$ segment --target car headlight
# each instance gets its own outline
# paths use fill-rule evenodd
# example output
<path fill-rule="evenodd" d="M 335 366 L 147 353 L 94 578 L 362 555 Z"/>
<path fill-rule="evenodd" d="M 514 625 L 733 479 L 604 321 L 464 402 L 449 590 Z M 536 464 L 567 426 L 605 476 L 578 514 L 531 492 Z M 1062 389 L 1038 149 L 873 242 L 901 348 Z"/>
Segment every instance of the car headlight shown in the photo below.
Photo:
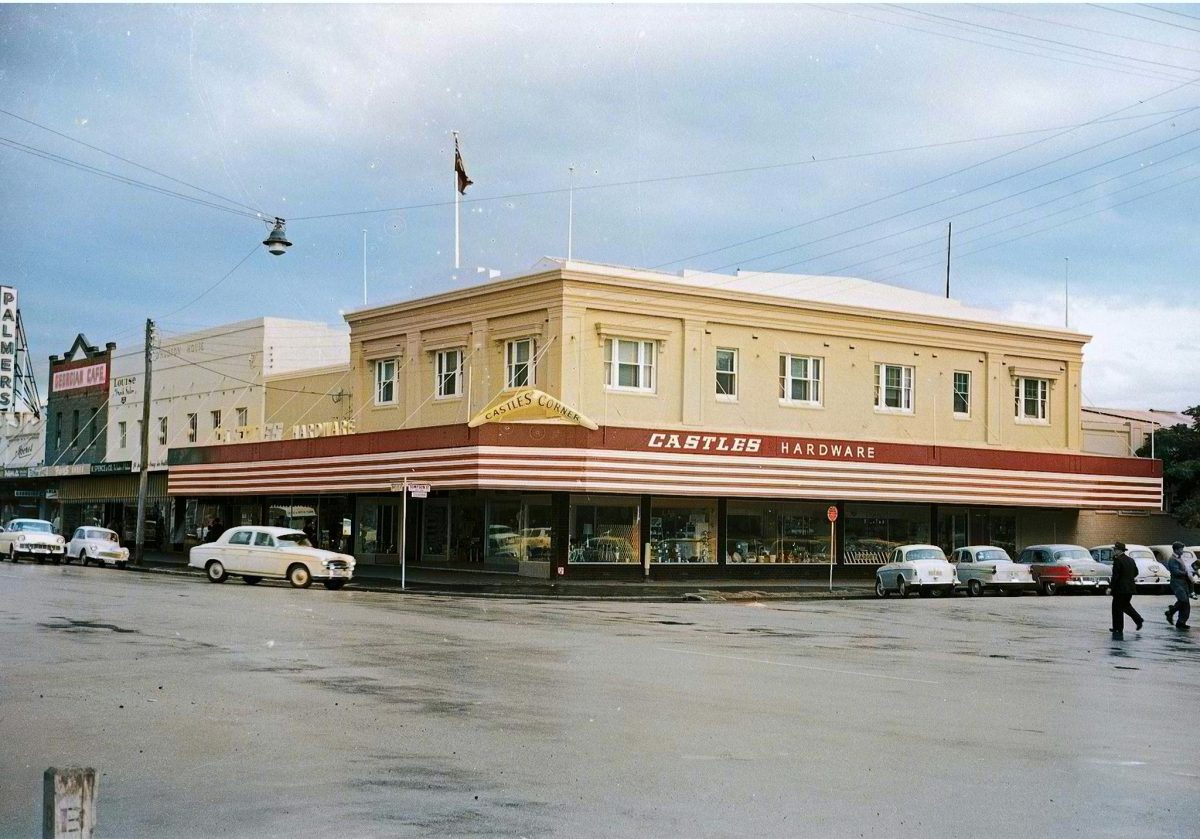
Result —
<path fill-rule="evenodd" d="M 20 542 L 25 542 L 26 538 L 24 534 L 19 534 L 17 537 L 17 541 Z"/>

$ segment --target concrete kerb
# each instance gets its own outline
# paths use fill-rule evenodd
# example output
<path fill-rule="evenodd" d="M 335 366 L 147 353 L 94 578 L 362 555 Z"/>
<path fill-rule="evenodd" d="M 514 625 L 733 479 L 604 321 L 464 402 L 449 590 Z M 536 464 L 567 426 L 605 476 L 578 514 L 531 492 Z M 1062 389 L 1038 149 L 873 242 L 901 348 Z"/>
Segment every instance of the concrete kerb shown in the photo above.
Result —
<path fill-rule="evenodd" d="M 537 591 L 482 590 L 478 587 L 439 587 L 435 584 L 413 584 L 402 590 L 397 582 L 360 576 L 352 582 L 347 592 L 398 593 L 429 596 L 561 601 L 565 600 L 590 601 L 601 600 L 619 602 L 732 602 L 828 600 L 835 601 L 868 599 L 875 596 L 872 589 L 865 587 L 836 587 L 831 591 L 824 589 L 808 591 L 789 589 L 779 591 L 696 589 L 667 592 L 660 588 L 637 592 L 625 587 L 639 584 L 574 583 L 552 585 Z M 156 565 L 128 566 L 126 570 L 137 572 L 203 578 L 203 573 L 196 569 Z M 594 588 L 590 593 L 581 589 Z"/>

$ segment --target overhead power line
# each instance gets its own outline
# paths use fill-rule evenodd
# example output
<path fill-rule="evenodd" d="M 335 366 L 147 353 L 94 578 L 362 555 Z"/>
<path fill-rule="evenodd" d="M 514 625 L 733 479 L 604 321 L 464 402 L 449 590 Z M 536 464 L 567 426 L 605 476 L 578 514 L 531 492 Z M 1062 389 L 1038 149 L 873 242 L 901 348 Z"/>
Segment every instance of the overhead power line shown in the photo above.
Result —
<path fill-rule="evenodd" d="M 261 217 L 254 213 L 220 204 L 125 176 L 60 155 L 4 137 L 0 137 L 0 144 L 21 152 L 116 181 L 131 186 L 236 215 L 262 221 Z"/>
<path fill-rule="evenodd" d="M 127 164 L 151 173 L 170 181 L 181 185 L 263 216 L 267 215 L 257 208 L 242 203 L 238 201 L 187 182 L 94 145 L 90 144 L 37 122 L 1 108 L 0 113 L 48 132 L 62 138 L 113 158 Z"/>
<path fill-rule="evenodd" d="M 1175 23 L 1150 16 L 1142 15 L 1124 9 L 1101 5 L 1102 4 L 1087 4 L 1093 7 L 1104 11 L 1136 18 L 1149 21 L 1171 27 L 1193 32 L 1200 32 L 1200 28 L 1193 27 Z"/>

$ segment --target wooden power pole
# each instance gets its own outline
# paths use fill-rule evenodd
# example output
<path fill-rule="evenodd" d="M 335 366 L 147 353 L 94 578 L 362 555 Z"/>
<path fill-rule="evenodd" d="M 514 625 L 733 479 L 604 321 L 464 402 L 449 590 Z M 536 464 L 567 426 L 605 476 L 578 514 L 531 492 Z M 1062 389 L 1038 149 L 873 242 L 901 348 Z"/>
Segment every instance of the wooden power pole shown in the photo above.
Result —
<path fill-rule="evenodd" d="M 140 432 L 140 464 L 134 559 L 134 564 L 139 565 L 143 561 L 145 545 L 145 527 L 148 484 L 150 426 L 151 406 L 152 353 L 154 334 L 154 325 L 151 319 L 146 320 L 142 417 Z"/>

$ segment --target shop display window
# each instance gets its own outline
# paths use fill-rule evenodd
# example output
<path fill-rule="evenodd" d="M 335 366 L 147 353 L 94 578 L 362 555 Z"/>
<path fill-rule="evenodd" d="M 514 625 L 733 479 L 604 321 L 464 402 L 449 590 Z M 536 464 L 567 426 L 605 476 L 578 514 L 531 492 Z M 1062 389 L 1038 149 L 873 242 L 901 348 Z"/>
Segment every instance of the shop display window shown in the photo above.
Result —
<path fill-rule="evenodd" d="M 726 512 L 726 563 L 797 563 L 828 564 L 830 560 L 830 528 L 825 514 L 828 504 L 819 502 L 803 503 L 779 503 L 730 500 Z"/>
<path fill-rule="evenodd" d="M 553 540 L 553 520 L 550 496 L 522 496 L 512 495 L 490 497 L 487 502 L 487 539 L 485 560 L 490 562 L 545 561 L 550 559 Z"/>
<path fill-rule="evenodd" d="M 652 561 L 659 563 L 716 563 L 716 504 L 714 500 L 704 499 L 656 499 L 652 501 L 650 527 Z"/>
<path fill-rule="evenodd" d="M 572 496 L 570 502 L 570 536 L 568 559 L 569 563 L 639 563 L 640 521 L 640 501 L 635 497 Z"/>
<path fill-rule="evenodd" d="M 845 546 L 843 552 L 843 561 L 847 564 L 881 565 L 887 563 L 894 547 L 907 544 L 928 544 L 930 540 L 930 509 L 928 505 L 874 504 L 847 504 L 845 508 Z"/>

